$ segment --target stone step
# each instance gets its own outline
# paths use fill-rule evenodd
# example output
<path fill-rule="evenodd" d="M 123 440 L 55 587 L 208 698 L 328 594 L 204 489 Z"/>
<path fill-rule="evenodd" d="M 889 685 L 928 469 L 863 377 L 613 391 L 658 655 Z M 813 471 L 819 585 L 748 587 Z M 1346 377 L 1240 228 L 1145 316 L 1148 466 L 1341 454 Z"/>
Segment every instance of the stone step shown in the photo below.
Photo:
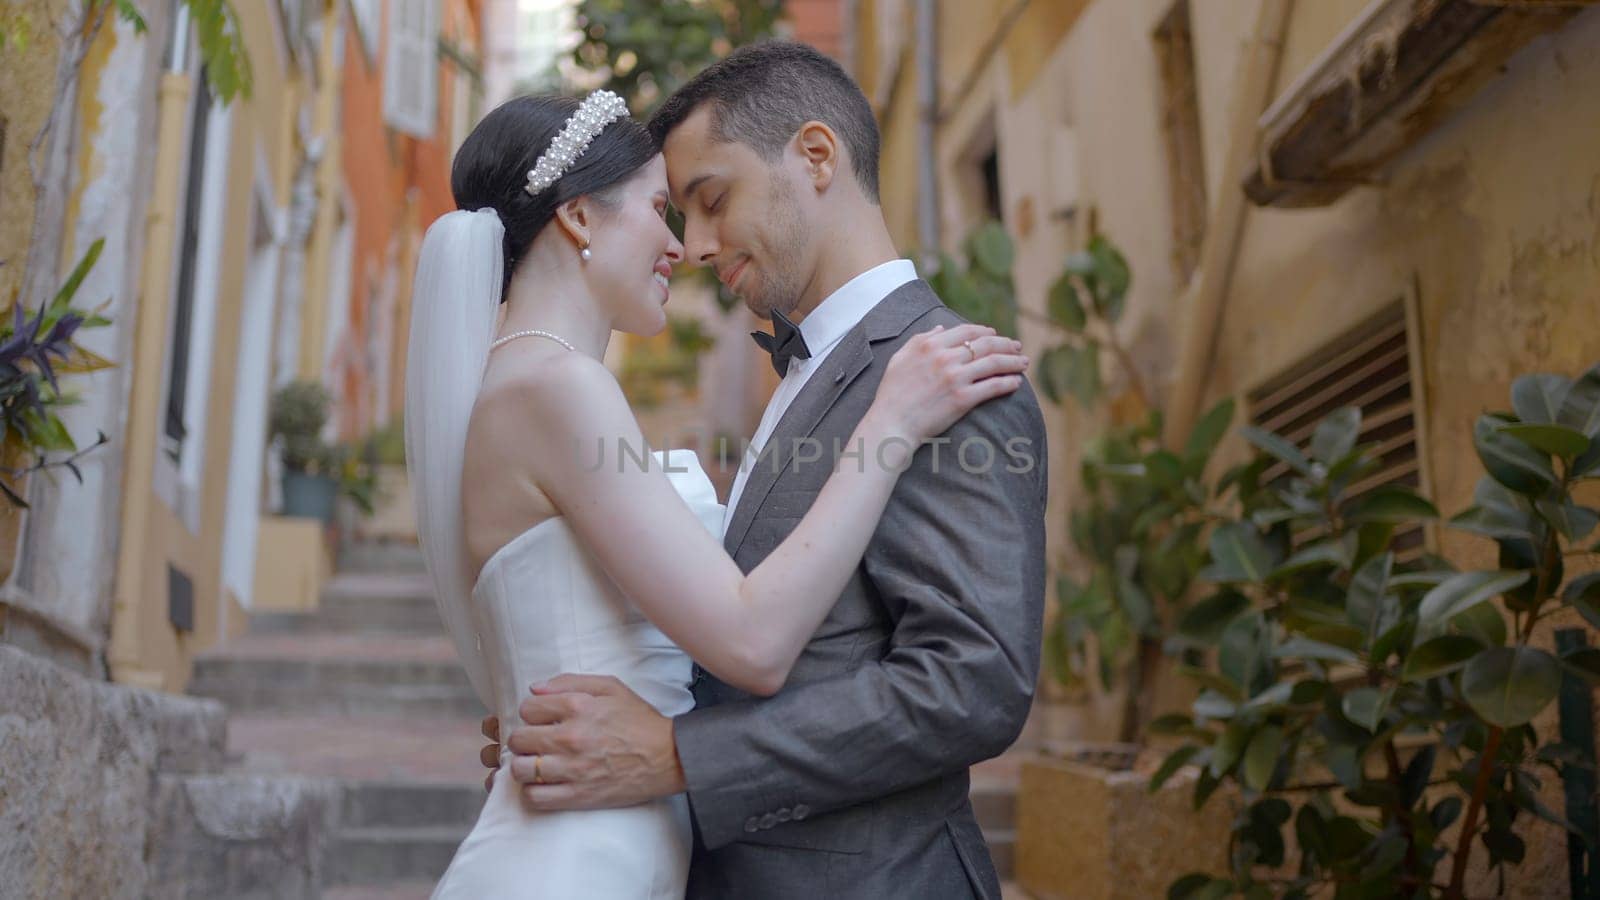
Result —
<path fill-rule="evenodd" d="M 404 572 L 419 573 L 425 571 L 422 550 L 415 544 L 392 542 L 361 542 L 344 544 L 340 549 L 335 568 L 340 572 L 373 573 L 399 573 Z"/>
<path fill-rule="evenodd" d="M 995 830 L 1009 830 L 1015 827 L 1016 811 L 1015 787 L 975 783 L 970 791 L 969 795 L 978 824 L 986 831 Z"/>
<path fill-rule="evenodd" d="M 442 876 L 470 826 L 455 826 L 392 828 L 349 828 L 340 830 L 327 845 L 323 857 L 324 885 L 369 885 L 414 881 L 435 881 Z"/>
<path fill-rule="evenodd" d="M 343 685 L 336 690 L 320 685 L 276 686 L 269 684 L 251 684 L 246 680 L 234 681 L 198 681 L 191 686 L 192 695 L 220 700 L 233 709 L 258 715 L 268 713 L 358 716 L 365 715 L 434 717 L 483 714 L 474 693 L 468 687 L 359 684 Z"/>
<path fill-rule="evenodd" d="M 1016 791 L 1020 776 L 1020 762 L 1027 754 L 1014 750 L 973 766 L 971 788 L 969 794 L 976 818 L 990 850 L 991 856 L 1001 880 L 1012 878 L 1015 852 Z"/>
<path fill-rule="evenodd" d="M 373 828 L 470 827 L 476 820 L 486 798 L 482 785 L 427 784 L 399 781 L 346 784 L 342 799 L 340 821 L 344 828 Z"/>
<path fill-rule="evenodd" d="M 1014 830 L 996 831 L 985 829 L 984 836 L 998 875 L 1003 881 L 1014 877 L 1014 867 L 1016 836 Z"/>
<path fill-rule="evenodd" d="M 332 579 L 324 590 L 317 610 L 309 612 L 264 612 L 252 614 L 249 629 L 251 635 L 332 633 L 430 636 L 444 633 L 432 592 L 431 584 L 425 575 L 409 574 L 341 574 Z"/>
<path fill-rule="evenodd" d="M 430 900 L 435 884 L 432 880 L 420 881 L 392 882 L 369 884 L 332 886 L 324 888 L 321 892 L 321 900 Z M 1006 895 L 1005 900 L 1011 900 L 1010 895 Z"/>
<path fill-rule="evenodd" d="M 258 635 L 232 642 L 196 657 L 189 694 L 222 700 L 234 714 L 272 712 L 301 715 L 475 717 L 483 714 L 464 672 L 456 662 L 452 644 L 444 637 L 298 635 Z"/>
<path fill-rule="evenodd" d="M 402 783 L 474 789 L 482 797 L 482 784 L 486 771 L 479 762 L 479 749 L 485 742 L 479 732 L 481 719 L 460 717 L 290 715 L 270 714 L 234 715 L 227 727 L 227 753 L 235 769 L 267 773 L 288 773 L 335 779 L 345 784 Z"/>
<path fill-rule="evenodd" d="M 321 780 L 253 775 L 158 775 L 152 797 L 155 815 L 144 852 L 150 862 L 148 896 L 179 897 L 314 897 L 324 880 L 325 848 L 338 794 L 337 786 Z"/>

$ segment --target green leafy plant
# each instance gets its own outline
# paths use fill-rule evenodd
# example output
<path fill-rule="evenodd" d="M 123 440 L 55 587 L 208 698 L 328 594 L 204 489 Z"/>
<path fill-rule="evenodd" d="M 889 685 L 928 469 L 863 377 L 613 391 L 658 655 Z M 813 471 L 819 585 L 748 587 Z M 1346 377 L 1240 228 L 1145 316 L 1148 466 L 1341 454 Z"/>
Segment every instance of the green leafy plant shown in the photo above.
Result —
<path fill-rule="evenodd" d="M 1016 337 L 1018 333 L 1018 305 L 1012 275 L 1015 247 L 1002 223 L 989 221 L 975 228 L 962 244 L 963 261 L 948 253 L 940 252 L 938 268 L 923 275 L 945 303 L 953 310 L 974 323 L 987 325 L 1008 336 Z"/>
<path fill-rule="evenodd" d="M 403 417 L 397 416 L 388 423 L 373 430 L 361 443 L 359 455 L 373 465 L 405 466 L 406 461 L 404 427 Z"/>
<path fill-rule="evenodd" d="M 1600 513 L 1573 498 L 1577 483 L 1600 476 L 1600 370 L 1600 365 L 1575 381 L 1556 375 L 1529 375 L 1515 381 L 1511 413 L 1488 413 L 1475 423 L 1474 444 L 1488 475 L 1477 485 L 1475 505 L 1450 521 L 1499 545 L 1499 569 L 1460 572 L 1435 557 L 1403 561 L 1393 542 L 1397 526 L 1436 518 L 1434 506 L 1408 488 L 1392 485 L 1357 494 L 1350 489 L 1380 465 L 1369 448 L 1358 446 L 1362 416 L 1354 409 L 1340 409 L 1317 427 L 1307 450 L 1267 430 L 1243 429 L 1260 455 L 1222 478 L 1237 500 L 1238 514 L 1212 530 L 1209 564 L 1199 576 L 1214 587 L 1179 624 L 1188 641 L 1215 649 L 1214 663 L 1187 670 L 1201 690 L 1190 714 L 1165 716 L 1151 727 L 1185 739 L 1151 780 L 1153 790 L 1188 763 L 1200 768 L 1193 797 L 1198 808 L 1225 782 L 1236 786 L 1244 803 L 1230 830 L 1229 876 L 1189 875 L 1172 885 L 1171 897 L 1463 897 L 1469 858 L 1480 843 L 1494 872 L 1521 862 L 1526 849 L 1514 826 L 1526 814 L 1569 826 L 1537 799 L 1542 775 L 1593 764 L 1586 750 L 1556 742 L 1542 746 L 1530 722 L 1555 698 L 1563 671 L 1600 681 L 1600 650 L 1586 647 L 1558 657 L 1531 643 L 1536 623 L 1567 606 L 1600 626 L 1600 573 L 1567 579 L 1563 560 L 1592 538 Z M 1292 828 L 1300 855 L 1291 872 L 1285 828 Z"/>
<path fill-rule="evenodd" d="M 1105 687 L 1121 686 L 1123 695 L 1117 740 L 1128 745 L 1142 740 L 1156 678 L 1165 657 L 1187 649 L 1171 639 L 1173 623 L 1185 612 L 1196 574 L 1207 561 L 1207 539 L 1218 514 L 1214 489 L 1206 480 L 1207 468 L 1235 413 L 1235 403 L 1225 399 L 1200 419 L 1181 448 L 1169 449 L 1161 444 L 1162 419 L 1116 329 L 1127 304 L 1133 276 L 1125 256 L 1105 235 L 1094 235 L 1084 251 L 1069 256 L 1061 275 L 1050 288 L 1047 315 L 1021 314 L 1046 327 L 1054 342 L 1041 353 L 1035 380 L 1048 400 L 1063 405 L 1070 397 L 1082 408 L 1101 413 L 1109 400 L 1102 373 L 1103 357 L 1110 355 L 1143 418 L 1130 423 L 1112 422 L 1086 444 L 1068 530 L 1077 556 L 1071 565 L 1059 565 L 1055 584 L 1058 613 L 1047 636 L 1047 656 L 1059 681 L 1070 686 L 1094 674 Z"/>
<path fill-rule="evenodd" d="M 1203 416 L 1181 451 L 1166 450 L 1161 444 L 1162 417 L 1153 411 L 1143 424 L 1113 427 L 1088 443 L 1080 470 L 1081 489 L 1070 514 L 1070 536 L 1080 562 L 1062 567 L 1055 584 L 1059 613 L 1047 636 L 1047 654 L 1060 681 L 1070 685 L 1090 671 L 1097 671 L 1103 685 L 1121 684 L 1124 690 L 1118 740 L 1129 744 L 1141 741 L 1155 678 L 1166 654 L 1187 649 L 1171 639 L 1172 624 L 1185 616 L 1197 574 L 1209 560 L 1206 542 L 1218 517 L 1216 489 L 1204 476 L 1215 450 L 1232 422 L 1236 404 L 1229 398 Z"/>
<path fill-rule="evenodd" d="M 623 96 L 637 115 L 647 115 L 659 102 L 703 68 L 740 46 L 772 36 L 783 13 L 783 0 L 581 0 L 576 11 L 583 38 L 573 52 L 574 61 L 584 69 L 604 75 L 605 87 Z"/>
<path fill-rule="evenodd" d="M 240 96 L 249 97 L 253 87 L 253 73 L 243 39 L 239 19 L 231 0 L 182 0 L 188 10 L 208 82 L 214 94 L 225 104 Z M 143 35 L 147 30 L 147 24 L 135 0 L 90 0 L 88 11 L 92 16 L 112 8 L 120 19 L 130 24 L 136 34 Z"/>
<path fill-rule="evenodd" d="M 1055 403 L 1070 395 L 1082 406 L 1092 405 L 1102 394 L 1101 356 L 1109 350 L 1143 408 L 1152 408 L 1152 399 L 1140 373 L 1115 330 L 1125 311 L 1128 293 L 1132 284 L 1132 272 L 1122 252 L 1104 235 L 1093 236 L 1086 250 L 1068 257 L 1064 271 L 1049 289 L 1046 323 L 1057 331 L 1062 339 L 1040 356 L 1039 380 L 1042 391 Z"/>
<path fill-rule="evenodd" d="M 104 244 L 103 238 L 90 246 L 53 298 L 30 318 L 15 294 L 11 299 L 13 313 L 10 323 L 0 327 L 0 460 L 0 492 L 13 507 L 27 508 L 22 496 L 22 479 L 32 472 L 64 467 L 81 483 L 83 478 L 76 463 L 83 455 L 109 442 L 103 431 L 91 446 L 80 448 L 55 411 L 77 400 L 63 390 L 57 375 L 90 372 L 111 367 L 112 363 L 74 343 L 78 331 L 111 324 L 102 314 L 107 303 L 90 312 L 74 306 L 79 288 L 97 261 Z"/>
<path fill-rule="evenodd" d="M 339 482 L 340 493 L 351 500 L 364 515 L 370 516 L 375 513 L 377 504 L 384 492 L 380 489 L 377 468 L 367 451 L 369 445 L 364 441 L 362 446 L 337 445 L 332 450 L 331 457 L 336 463 L 335 474 Z"/>

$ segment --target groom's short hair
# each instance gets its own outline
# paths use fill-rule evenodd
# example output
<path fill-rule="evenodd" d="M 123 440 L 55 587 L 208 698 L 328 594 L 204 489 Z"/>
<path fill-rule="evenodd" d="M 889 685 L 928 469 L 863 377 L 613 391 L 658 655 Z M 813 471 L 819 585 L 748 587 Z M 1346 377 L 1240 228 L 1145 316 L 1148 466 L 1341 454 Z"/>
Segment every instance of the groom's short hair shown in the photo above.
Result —
<path fill-rule="evenodd" d="M 702 71 L 667 98 L 648 124 L 658 144 L 702 105 L 711 104 L 710 134 L 716 139 L 747 144 L 769 163 L 779 158 L 784 147 L 804 123 L 814 120 L 825 123 L 837 133 L 847 149 L 853 171 L 864 193 L 874 204 L 878 202 L 879 131 L 871 106 L 858 85 L 837 62 L 808 45 L 788 41 L 768 41 L 742 47 Z"/>

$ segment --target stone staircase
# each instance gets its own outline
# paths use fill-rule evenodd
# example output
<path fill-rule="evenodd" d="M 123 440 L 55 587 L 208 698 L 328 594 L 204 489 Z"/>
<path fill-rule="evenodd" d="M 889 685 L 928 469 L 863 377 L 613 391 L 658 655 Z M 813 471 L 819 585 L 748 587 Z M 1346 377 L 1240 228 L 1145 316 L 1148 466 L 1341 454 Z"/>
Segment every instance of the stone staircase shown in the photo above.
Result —
<path fill-rule="evenodd" d="M 443 632 L 415 547 L 358 547 L 345 555 L 316 612 L 254 614 L 247 635 L 197 658 L 190 693 L 224 702 L 230 711 L 226 742 L 230 772 L 322 778 L 339 793 L 335 816 L 324 837 L 319 867 L 326 897 L 347 900 L 426 898 L 476 817 L 484 797 L 478 754 L 481 710 Z M 1011 875 L 1017 761 L 1005 755 L 974 768 L 972 797 L 1002 879 Z"/>
<path fill-rule="evenodd" d="M 339 791 L 333 825 L 324 839 L 320 867 L 325 898 L 426 898 L 474 821 L 484 797 L 478 754 L 481 710 L 443 630 L 415 547 L 358 547 L 343 559 L 316 612 L 254 614 L 246 636 L 197 658 L 190 692 L 224 702 L 230 711 L 227 746 L 230 770 L 261 773 L 288 773 L 324 779 Z"/>

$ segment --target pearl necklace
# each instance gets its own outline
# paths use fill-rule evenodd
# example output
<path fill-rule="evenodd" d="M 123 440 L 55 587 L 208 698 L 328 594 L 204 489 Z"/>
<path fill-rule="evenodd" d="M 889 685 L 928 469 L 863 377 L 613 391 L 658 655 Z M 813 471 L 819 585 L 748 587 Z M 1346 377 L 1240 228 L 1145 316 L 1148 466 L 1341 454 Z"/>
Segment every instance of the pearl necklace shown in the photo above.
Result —
<path fill-rule="evenodd" d="M 532 330 L 519 331 L 505 336 L 494 341 L 491 345 L 490 350 L 494 350 L 508 342 L 519 338 L 536 336 L 546 338 L 558 343 L 570 351 L 577 350 L 570 342 L 550 332 L 536 329 Z"/>

